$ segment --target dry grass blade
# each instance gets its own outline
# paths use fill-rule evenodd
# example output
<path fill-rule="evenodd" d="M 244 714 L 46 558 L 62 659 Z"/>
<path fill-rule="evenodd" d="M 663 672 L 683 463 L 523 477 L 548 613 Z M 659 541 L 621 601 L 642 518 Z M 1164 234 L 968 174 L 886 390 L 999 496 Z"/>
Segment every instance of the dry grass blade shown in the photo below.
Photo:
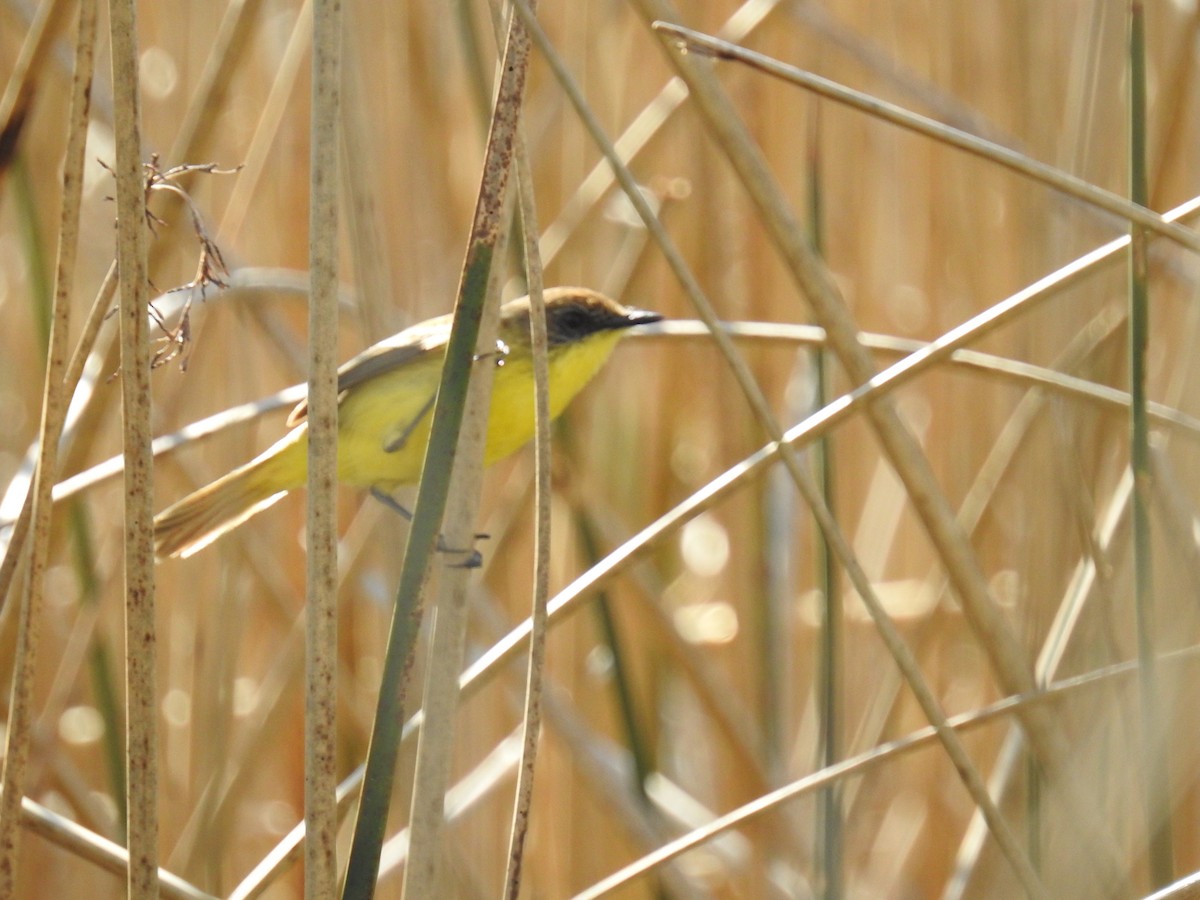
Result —
<path fill-rule="evenodd" d="M 1069 374 L 1071 366 L 1058 363 L 1045 367 L 969 349 L 956 349 L 944 360 L 957 366 L 1006 381 L 1043 389 L 1051 393 L 1127 411 L 1131 405 L 1131 398 L 1128 392 Z M 809 347 L 823 347 L 827 341 L 824 330 L 816 326 L 784 325 L 773 323 L 738 322 L 723 324 L 719 329 L 738 342 L 792 344 Z M 1200 439 L 1200 419 L 1164 403 L 1151 402 L 1147 404 L 1147 415 L 1156 425 L 1168 427 L 1185 437 Z M 931 351 L 931 343 L 887 335 L 865 332 L 861 336 L 862 343 L 883 357 L 906 357 Z M 674 320 L 646 328 L 645 335 L 707 340 L 712 334 L 707 324 L 699 321 Z M 1111 325 L 1100 323 L 1105 336 L 1113 331 Z M 979 504 L 986 507 L 986 499 L 980 499 Z"/>
<path fill-rule="evenodd" d="M 1032 668 L 994 601 L 975 555 L 958 526 L 929 463 L 890 403 L 871 404 L 865 411 L 943 560 L 974 631 L 994 666 L 1000 683 L 1011 693 L 1033 690 Z M 739 126 L 731 104 L 717 86 L 712 73 L 683 56 L 675 56 L 676 67 L 684 77 L 715 135 L 745 184 L 800 287 L 807 296 L 819 321 L 829 332 L 833 349 L 855 382 L 866 383 L 875 375 L 870 361 L 856 339 L 856 328 L 833 284 L 805 245 L 761 154 Z M 1071 763 L 1070 745 L 1057 724 L 1034 710 L 1024 723 L 1038 756 L 1054 777 L 1072 786 L 1067 797 L 1084 823 L 1094 822 L 1091 800 Z M 1098 882 L 1108 890 L 1122 881 L 1118 849 L 1107 830 L 1085 824 L 1088 842 L 1099 849 Z M 672 12 L 662 3 L 644 0 L 637 5 L 648 22 L 668 18 Z"/>
<path fill-rule="evenodd" d="M 120 317 L 125 517 L 124 563 L 126 623 L 125 638 L 126 702 L 127 806 L 130 865 L 128 876 L 129 896 L 135 900 L 158 896 L 158 756 L 155 597 L 153 542 L 153 464 L 150 413 L 150 346 L 148 330 L 146 222 L 146 195 L 141 150 L 136 10 L 132 0 L 111 3 L 110 16 L 113 67 L 118 223 L 118 267 L 120 274 Z"/>
<path fill-rule="evenodd" d="M 234 240 L 239 236 L 245 223 L 254 194 L 270 161 L 270 151 L 280 129 L 288 103 L 298 83 L 304 61 L 311 46 L 313 11 L 313 0 L 306 0 L 295 18 L 280 65 L 271 83 L 271 89 L 255 127 L 255 132 L 246 152 L 244 173 L 222 217 L 219 232 L 223 240 Z"/>
<path fill-rule="evenodd" d="M 4 176 L 9 168 L 34 96 L 36 86 L 44 75 L 53 41 L 66 20 L 70 5 L 64 0 L 43 0 L 38 6 L 33 20 L 0 101 L 0 177 Z"/>
<path fill-rule="evenodd" d="M 227 102 L 233 74 L 253 45 L 255 18 L 261 13 L 262 0 L 231 0 L 226 7 L 219 30 L 199 78 L 194 101 L 188 105 L 175 137 L 169 157 L 173 161 L 207 158 L 215 135 L 210 123 Z"/>
<path fill-rule="evenodd" d="M 1129 340 L 1131 412 L 1130 423 L 1130 464 L 1133 474 L 1133 543 L 1135 559 L 1135 595 L 1142 721 L 1147 837 L 1153 886 L 1161 886 L 1174 880 L 1174 861 L 1170 767 L 1155 659 L 1157 633 L 1152 568 L 1153 547 L 1149 514 L 1152 483 L 1147 397 L 1150 309 L 1148 252 L 1150 239 L 1140 221 L 1131 225 L 1129 268 Z M 1131 200 L 1143 206 L 1149 203 L 1145 34 L 1145 10 L 1139 0 L 1129 0 L 1129 115 Z"/>
<path fill-rule="evenodd" d="M 698 828 L 643 857 L 575 895 L 572 900 L 593 900 L 606 895 L 664 864 L 734 828 L 747 824 L 780 804 L 789 802 L 827 786 L 848 780 L 900 755 L 910 753 L 938 739 L 937 729 L 930 727 L 858 754 L 778 789 L 716 819 L 702 828 Z M 996 718 L 1014 715 L 1022 706 L 1052 704 L 1067 693 L 1103 685 L 1111 679 L 1136 678 L 1137 670 L 1133 664 L 1120 664 L 1066 681 L 1049 684 L 1032 695 L 1010 697 L 993 705 L 953 718 L 947 725 L 960 732 L 985 725 Z M 1171 662 L 1194 666 L 1198 660 L 1195 648 L 1169 657 Z"/>
<path fill-rule="evenodd" d="M 317 0 L 313 18 L 313 91 L 309 250 L 312 284 L 309 308 L 309 373 L 307 393 L 308 459 L 306 640 L 305 791 L 305 892 L 309 899 L 334 897 L 338 878 L 336 847 L 337 825 L 336 801 L 337 609 L 337 536 L 338 408 L 337 304 L 338 206 L 342 25 L 341 4 L 335 0 Z"/>
<path fill-rule="evenodd" d="M 551 531 L 551 472 L 549 379 L 543 273 L 537 238 L 539 231 L 533 188 L 532 169 L 523 137 L 519 133 L 515 148 L 515 158 L 521 227 L 526 240 L 524 250 L 528 288 L 531 302 L 530 337 L 533 360 L 535 427 L 535 500 L 536 510 L 534 575 L 531 620 L 531 636 L 524 708 L 522 713 L 523 741 L 509 845 L 505 890 L 506 897 L 515 900 L 520 890 L 522 866 L 532 804 L 534 776 L 541 725 L 541 709 L 545 661 L 545 646 L 548 621 L 547 603 L 549 594 Z"/>
<path fill-rule="evenodd" d="M 42 613 L 49 548 L 53 485 L 58 473 L 58 450 L 67 401 L 64 376 L 67 365 L 71 297 L 78 241 L 84 152 L 88 117 L 88 103 L 94 69 L 94 46 L 96 31 L 96 6 L 91 1 L 80 4 L 72 87 L 67 156 L 64 165 L 64 182 L 68 187 L 63 196 L 54 292 L 54 307 L 43 392 L 38 461 L 34 482 L 21 513 L 31 523 L 33 535 L 25 580 L 27 589 L 19 601 L 18 639 L 5 740 L 2 799 L 0 803 L 0 894 L 15 894 L 18 841 L 18 822 L 24 791 L 32 723 L 33 681 L 35 677 L 39 619 Z M 5 558 L 17 561 L 24 541 L 15 541 Z M 0 589 L 0 598 L 8 593 Z"/>
<path fill-rule="evenodd" d="M 511 214 L 479 200 L 495 81 L 506 74 L 493 28 L 520 6 L 414 2 L 344 9 L 338 169 L 325 186 L 341 198 L 336 257 L 312 263 L 313 156 L 312 0 L 228 0 L 220 4 L 137 4 L 140 140 L 151 163 L 148 329 L 153 397 L 155 506 L 161 509 L 259 455 L 281 439 L 286 409 L 307 391 L 310 282 L 338 263 L 337 361 L 482 293 L 485 267 L 508 298 L 523 292 L 519 241 L 536 237 L 546 286 L 581 284 L 665 318 L 624 343 L 554 424 L 549 487 L 543 446 L 495 460 L 453 513 L 455 534 L 489 533 L 478 570 L 444 573 L 419 548 L 468 545 L 447 533 L 438 485 L 397 489 L 396 500 L 423 520 L 412 530 L 351 484 L 337 488 L 336 608 L 305 617 L 307 550 L 318 548 L 301 489 L 190 559 L 164 561 L 155 571 L 157 689 L 141 721 L 157 726 L 156 843 L 163 896 L 292 898 L 339 889 L 305 873 L 305 851 L 328 862 L 332 821 L 340 850 L 362 859 L 361 835 L 329 815 L 330 781 L 310 794 L 326 801 L 325 830 L 305 828 L 305 626 L 325 624 L 335 771 L 339 817 L 357 808 L 368 756 L 388 775 L 360 795 L 383 848 L 379 873 L 352 865 L 360 893 L 453 896 L 627 894 L 631 897 L 1141 895 L 1200 865 L 1200 830 L 1192 814 L 1200 763 L 1186 712 L 1197 704 L 1200 373 L 1194 190 L 1200 135 L 1193 119 L 1200 12 L 1187 4 L 1144 4 L 1145 126 L 1130 128 L 1130 3 L 1078 5 L 728 0 L 688 5 L 674 34 L 651 0 L 540 5 L 521 106 L 521 172 L 548 227 L 518 228 L 503 252 Z M 75 354 L 57 381 L 70 401 L 59 442 L 40 439 L 54 279 L 72 94 L 67 22 L 79 5 L 42 0 L 8 5 L 0 37 L 0 152 L 6 153 L 0 226 L 0 688 L 29 694 L 0 721 L 10 742 L 28 741 L 15 896 L 126 895 L 123 656 L 122 393 L 115 294 L 114 93 L 109 77 L 96 78 L 81 177 L 76 290 L 67 292 Z M 60 473 L 44 552 L 37 677 L 16 674 L 19 579 L 33 550 L 37 457 L 56 448 Z M 1131 369 L 1126 262 L 1135 254 L 1151 300 L 1140 377 Z M 446 399 L 464 396 L 484 309 L 465 302 Z M 1152 481 L 1136 555 L 1131 417 L 1143 417 Z M 1042 721 L 1064 739 L 1085 804 L 1025 737 Z M 962 596 L 992 601 L 1020 673 L 998 674 L 996 644 Z M 497 266 L 461 266 L 478 205 Z M 1153 573 L 1155 627 L 1134 629 L 1138 568 Z M 1148 801 L 1149 747 L 1170 762 L 1169 794 Z M 427 568 L 448 591 L 437 615 L 415 616 Z M 1145 146 L 1145 192 L 1133 197 L 1126 134 Z M 1149 828 L 1170 824 L 1171 850 L 1151 855 Z M 812 486 L 824 440 L 836 465 Z M 856 580 L 820 545 L 823 527 Z"/>
<path fill-rule="evenodd" d="M 293 828 L 265 855 L 228 896 L 228 900 L 254 900 L 265 892 L 302 856 L 306 834 L 305 824 L 302 820 Z M 347 811 L 361 786 L 365 769 L 361 766 L 356 769 L 338 786 L 337 798 L 339 816 Z"/>
<path fill-rule="evenodd" d="M 998 304 L 887 369 L 856 390 L 834 402 L 791 429 L 783 437 L 794 446 L 811 441 L 881 395 L 894 390 L 910 378 L 925 371 L 970 343 L 1067 287 L 1099 265 L 1113 261 L 1129 241 L 1127 237 L 1115 239 Z M 722 475 L 659 520 L 635 535 L 551 600 L 550 611 L 552 622 L 576 608 L 595 588 L 630 565 L 634 556 L 720 501 L 726 493 L 735 490 L 774 459 L 778 445 L 769 445 Z M 499 641 L 463 675 L 463 691 L 474 689 L 494 670 L 524 648 L 530 634 L 528 620 Z M 1192 214 L 1200 201 L 1192 201 L 1168 213 L 1169 218 Z"/>
<path fill-rule="evenodd" d="M 546 228 L 539 241 L 539 250 L 546 264 L 550 264 L 558 255 L 572 236 L 578 233 L 581 225 L 593 208 L 611 189 L 621 169 L 599 161 L 581 182 L 553 222 Z M 618 159 L 627 166 L 651 143 L 686 100 L 687 90 L 681 79 L 672 78 L 613 143 L 613 155 L 606 154 L 607 159 Z M 728 40 L 739 41 L 750 35 L 779 6 L 779 0 L 746 0 L 726 22 L 719 33 Z"/>
<path fill-rule="evenodd" d="M 403 698 L 436 537 L 441 531 L 451 546 L 469 547 L 478 500 L 477 474 L 462 473 L 473 464 L 469 458 L 453 477 L 449 463 L 455 460 L 474 355 L 478 347 L 495 250 L 500 236 L 511 158 L 521 109 L 529 52 L 529 37 L 514 18 L 509 30 L 479 192 L 436 404 L 394 612 L 364 786 L 343 896 L 364 897 L 373 893 L 395 764 L 401 737 Z M 436 838 L 440 826 L 444 788 L 436 770 L 447 763 L 438 758 L 427 782 L 417 782 L 424 796 L 414 796 L 414 829 L 412 859 L 405 873 L 406 889 L 421 897 L 436 886 L 440 850 Z M 462 605 L 466 582 L 461 577 L 448 579 L 446 602 Z M 439 684 L 436 688 L 449 691 L 441 733 L 452 734 L 454 685 Z M 452 505 L 448 502 L 452 477 L 456 480 Z M 443 511 L 453 512 L 442 525 Z M 424 845 L 420 853 L 415 849 L 419 839 Z M 479 454 L 472 466 L 479 468 Z"/>
<path fill-rule="evenodd" d="M 866 599 L 891 651 L 904 671 L 925 710 L 946 741 L 948 750 L 974 799 L 980 804 L 1030 895 L 1041 895 L 1043 889 L 1017 842 L 988 798 L 982 779 L 951 732 L 944 728 L 944 719 L 914 660 L 885 614 L 855 556 L 825 504 L 810 474 L 803 469 L 791 448 L 780 445 L 783 459 L 793 480 L 812 510 L 826 538 L 830 542 L 862 596 Z M 716 315 L 699 290 L 698 285 L 684 270 L 681 274 L 696 307 L 708 324 L 764 430 L 779 442 L 781 431 L 746 366 L 733 349 L 729 339 L 716 329 Z M 654 218 L 625 172 L 626 190 L 635 205 L 641 204 L 642 219 L 652 226 Z M 613 158 L 614 152 L 608 144 L 610 160 L 620 174 L 622 167 Z M 544 53 L 552 50 L 543 37 L 538 43 Z M 659 236 L 662 243 L 669 243 L 660 229 Z M 871 367 L 868 361 L 862 371 L 869 372 Z M 683 77 L 695 88 L 686 72 Z M 893 425 L 901 432 L 898 420 Z M 910 469 L 917 464 L 913 458 Z"/>
<path fill-rule="evenodd" d="M 58 815 L 25 797 L 22 808 L 23 826 L 30 832 L 69 849 L 74 855 L 114 874 L 127 877 L 130 856 L 125 848 L 99 835 L 89 832 L 77 824 Z M 170 872 L 160 869 L 158 873 L 160 896 L 169 900 L 215 900 L 214 896 L 199 889 Z"/>
<path fill-rule="evenodd" d="M 421 707 L 425 723 L 419 735 L 410 818 L 409 859 L 404 872 L 404 891 L 407 896 L 419 897 L 440 895 L 448 890 L 442 872 L 446 797 L 454 748 L 459 701 L 458 673 L 462 670 L 466 649 L 469 588 L 475 564 L 461 561 L 472 556 L 476 536 L 474 525 L 478 511 L 493 373 L 492 367 L 473 367 L 446 500 L 445 524 L 438 554 L 444 561 L 439 587 L 434 624 L 429 641 L 429 661 Z M 489 276 L 475 359 L 492 352 L 497 345 L 500 267 L 495 265 Z M 493 258 L 504 259 L 507 245 L 507 232 L 497 234 Z M 515 110 L 497 111 L 497 116 L 516 115 Z M 496 185 L 484 185 L 483 194 Z"/>
<path fill-rule="evenodd" d="M 1193 251 L 1200 251 L 1200 235 L 1189 229 L 1183 228 L 1138 203 L 1134 203 L 1063 171 L 1040 163 L 1026 155 L 884 102 L 732 44 L 669 22 L 660 21 L 653 23 L 657 31 L 675 37 L 683 50 L 693 50 L 722 59 L 736 60 L 815 92 L 826 98 L 847 104 L 865 113 L 974 154 L 1027 176 L 1057 190 L 1168 238 Z"/>

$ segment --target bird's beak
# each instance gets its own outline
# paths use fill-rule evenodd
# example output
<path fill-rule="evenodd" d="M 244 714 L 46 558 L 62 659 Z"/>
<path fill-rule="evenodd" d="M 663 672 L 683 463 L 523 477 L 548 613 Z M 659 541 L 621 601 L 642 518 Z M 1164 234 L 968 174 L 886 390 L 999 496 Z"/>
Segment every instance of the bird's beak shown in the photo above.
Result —
<path fill-rule="evenodd" d="M 630 327 L 638 325 L 649 324 L 663 320 L 663 316 L 654 312 L 633 308 L 626 307 L 625 312 L 625 321 L 622 323 L 624 327 Z"/>

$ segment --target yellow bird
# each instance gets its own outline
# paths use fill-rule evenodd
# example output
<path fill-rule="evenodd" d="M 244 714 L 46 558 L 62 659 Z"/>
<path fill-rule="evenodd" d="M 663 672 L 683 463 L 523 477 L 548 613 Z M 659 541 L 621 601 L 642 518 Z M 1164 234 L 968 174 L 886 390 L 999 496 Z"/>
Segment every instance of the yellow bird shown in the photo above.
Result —
<path fill-rule="evenodd" d="M 453 317 L 446 315 L 418 323 L 369 348 L 339 368 L 338 480 L 349 485 L 389 491 L 418 481 L 429 437 L 431 417 Z M 307 404 L 302 401 L 288 417 L 289 433 L 261 455 L 165 509 L 155 519 L 155 552 L 159 559 L 190 556 L 307 481 Z M 560 287 L 545 291 L 551 416 L 556 417 L 601 368 L 628 327 L 661 320 L 658 314 L 625 307 L 597 292 L 579 287 Z M 502 305 L 495 353 L 479 358 L 495 365 L 484 460 L 487 465 L 514 452 L 532 438 L 535 428 L 528 297 Z"/>

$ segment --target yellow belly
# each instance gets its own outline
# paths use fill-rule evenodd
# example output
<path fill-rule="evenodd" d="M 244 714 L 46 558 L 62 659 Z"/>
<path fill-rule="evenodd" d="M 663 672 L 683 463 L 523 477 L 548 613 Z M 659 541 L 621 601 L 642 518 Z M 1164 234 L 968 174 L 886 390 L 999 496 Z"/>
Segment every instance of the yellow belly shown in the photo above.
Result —
<path fill-rule="evenodd" d="M 418 481 L 432 422 L 432 408 L 424 409 L 436 390 L 441 371 L 434 360 L 381 375 L 353 388 L 339 406 L 338 473 L 341 482 L 360 487 L 377 486 L 388 489 Z M 516 451 L 534 436 L 532 359 L 516 361 L 508 358 L 495 368 L 484 461 L 486 466 Z M 556 418 L 599 370 L 621 336 L 621 331 L 606 332 L 555 351 L 549 358 L 551 416 Z M 297 487 L 305 482 L 307 467 L 307 427 L 301 425 L 262 456 L 272 458 L 272 480 L 281 490 Z M 395 441 L 400 434 L 406 434 L 402 444 L 390 452 L 384 446 Z"/>

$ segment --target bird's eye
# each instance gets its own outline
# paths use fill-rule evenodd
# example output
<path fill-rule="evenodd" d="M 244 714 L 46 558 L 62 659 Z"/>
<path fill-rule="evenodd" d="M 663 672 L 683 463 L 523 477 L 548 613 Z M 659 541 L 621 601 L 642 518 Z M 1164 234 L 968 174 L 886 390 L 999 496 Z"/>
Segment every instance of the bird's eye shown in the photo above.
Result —
<path fill-rule="evenodd" d="M 564 311 L 559 318 L 559 323 L 562 330 L 569 335 L 575 334 L 584 330 L 588 321 L 588 317 L 584 310 L 574 307 Z"/>

